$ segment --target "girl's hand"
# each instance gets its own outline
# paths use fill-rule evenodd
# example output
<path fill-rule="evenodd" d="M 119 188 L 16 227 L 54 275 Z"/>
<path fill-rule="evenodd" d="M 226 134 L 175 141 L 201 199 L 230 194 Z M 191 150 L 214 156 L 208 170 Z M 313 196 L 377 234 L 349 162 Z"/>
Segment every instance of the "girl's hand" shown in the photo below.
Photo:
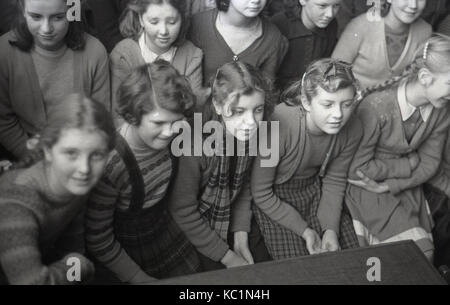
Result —
<path fill-rule="evenodd" d="M 362 179 L 360 180 L 354 180 L 348 179 L 349 183 L 362 188 L 370 192 L 377 193 L 379 194 L 389 192 L 389 188 L 387 184 L 385 183 L 378 183 L 370 178 L 365 176 L 361 171 L 357 171 L 357 175 Z"/>
<path fill-rule="evenodd" d="M 413 152 L 408 155 L 408 160 L 410 164 L 411 169 L 412 171 L 416 169 L 418 166 L 420 162 L 420 160 L 419 155 L 415 152 Z"/>
<path fill-rule="evenodd" d="M 227 267 L 225 268 L 230 268 L 242 266 L 249 265 L 249 263 L 239 255 L 234 252 L 235 251 L 229 250 L 228 250 L 223 258 L 222 257 L 221 263 Z"/>
<path fill-rule="evenodd" d="M 239 231 L 234 233 L 234 251 L 243 258 L 250 264 L 254 264 L 254 261 L 248 245 L 248 233 L 243 231 Z"/>
<path fill-rule="evenodd" d="M 326 230 L 322 238 L 322 250 L 325 252 L 329 251 L 332 252 L 340 250 L 340 246 L 339 244 L 337 235 L 335 231 L 331 230 Z"/>
<path fill-rule="evenodd" d="M 0 161 L 0 174 L 1 174 L 7 171 L 11 168 L 12 164 L 9 160 L 4 160 Z"/>
<path fill-rule="evenodd" d="M 302 237 L 306 242 L 307 250 L 308 250 L 310 254 L 317 254 L 322 252 L 321 245 L 321 241 L 320 237 L 317 232 L 309 228 L 308 228 L 303 232 Z"/>

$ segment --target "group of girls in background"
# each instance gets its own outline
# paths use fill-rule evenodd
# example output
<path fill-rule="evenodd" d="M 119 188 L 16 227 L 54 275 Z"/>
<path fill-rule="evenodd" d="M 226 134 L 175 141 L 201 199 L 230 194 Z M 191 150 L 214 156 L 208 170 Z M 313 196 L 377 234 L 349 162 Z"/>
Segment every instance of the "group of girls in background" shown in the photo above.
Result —
<path fill-rule="evenodd" d="M 75 258 L 81 262 L 81 281 L 88 283 L 147 283 L 164 278 L 403 240 L 413 240 L 431 262 L 448 265 L 450 238 L 450 111 L 450 36 L 432 33 L 434 28 L 421 18 L 433 0 L 383 0 L 380 19 L 369 19 L 365 8 L 344 28 L 339 12 L 356 4 L 345 0 L 305 0 L 285 1 L 255 0 L 161 0 L 81 1 L 90 7 L 90 29 L 81 21 L 68 22 L 65 0 L 18 0 L 13 3 L 17 16 L 10 30 L 0 37 L 0 283 L 21 284 L 70 284 L 68 260 Z M 216 147 L 216 154 L 176 157 L 171 147 L 181 125 L 192 124 L 194 113 L 201 114 L 203 122 L 218 121 L 224 132 L 223 139 L 232 142 L 233 152 Z M 263 167 L 267 155 L 250 153 L 250 142 L 261 135 L 257 132 L 261 123 L 280 124 L 276 138 L 277 163 Z M 446 29 L 444 16 L 440 28 Z"/>

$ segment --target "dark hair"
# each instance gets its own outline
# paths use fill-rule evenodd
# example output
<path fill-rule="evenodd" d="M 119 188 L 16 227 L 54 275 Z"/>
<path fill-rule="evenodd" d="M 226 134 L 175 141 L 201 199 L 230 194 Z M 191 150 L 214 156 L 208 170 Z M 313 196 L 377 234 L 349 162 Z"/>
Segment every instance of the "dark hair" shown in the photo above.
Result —
<path fill-rule="evenodd" d="M 352 87 L 355 89 L 356 99 L 359 100 L 361 96 L 361 90 L 359 84 L 353 74 L 350 64 L 331 58 L 324 58 L 312 62 L 307 68 L 302 78 L 291 85 L 281 94 L 281 101 L 289 105 L 302 105 L 302 100 L 305 99 L 309 102 L 317 95 L 317 90 L 319 87 L 328 92 L 332 93 L 344 88 Z"/>
<path fill-rule="evenodd" d="M 442 34 L 435 33 L 416 51 L 415 58 L 405 69 L 401 75 L 392 78 L 378 85 L 366 89 L 363 94 L 364 97 L 375 91 L 381 91 L 397 84 L 405 79 L 410 80 L 417 79 L 419 70 L 425 68 L 435 73 L 440 72 L 447 72 L 450 68 L 450 37 Z"/>
<path fill-rule="evenodd" d="M 203 116 L 204 122 L 212 120 L 220 120 L 220 119 L 215 110 L 212 99 L 218 104 L 222 105 L 227 101 L 232 93 L 235 94 L 234 99 L 230 101 L 229 105 L 231 106 L 238 102 L 240 95 L 249 95 L 256 91 L 265 92 L 264 119 L 267 120 L 271 113 L 272 113 L 277 100 L 276 95 L 272 81 L 257 69 L 251 65 L 238 61 L 235 61 L 225 64 L 217 70 L 215 77 L 211 80 L 212 95 L 204 107 Z"/>
<path fill-rule="evenodd" d="M 180 46 L 185 42 L 187 33 L 189 28 L 189 20 L 186 15 L 187 13 L 187 0 L 131 0 L 122 14 L 120 18 L 120 31 L 122 35 L 127 38 L 131 38 L 137 41 L 142 31 L 142 27 L 139 18 L 146 12 L 149 5 L 154 4 L 158 5 L 164 3 L 166 3 L 174 7 L 180 13 L 181 23 L 180 32 L 174 43 L 175 46 Z"/>
<path fill-rule="evenodd" d="M 221 11 L 227 12 L 229 8 L 230 2 L 232 0 L 216 0 L 216 5 L 218 10 Z"/>
<path fill-rule="evenodd" d="M 30 150 L 28 154 L 13 167 L 20 168 L 27 167 L 42 159 L 44 147 L 50 148 L 59 141 L 62 130 L 74 128 L 79 129 L 88 129 L 102 132 L 106 138 L 109 151 L 113 149 L 115 145 L 115 135 L 116 133 L 113 121 L 110 113 L 103 104 L 99 102 L 80 94 L 70 94 L 52 107 L 48 115 L 47 122 L 44 128 L 36 139 L 38 139 L 38 144 Z"/>
<path fill-rule="evenodd" d="M 21 50 L 26 52 L 30 51 L 33 46 L 34 42 L 33 37 L 28 28 L 26 20 L 24 16 L 25 10 L 25 0 L 17 0 L 17 16 L 14 22 L 13 27 L 13 31 L 15 35 L 17 40 L 10 43 L 17 47 Z M 86 41 L 85 32 L 86 18 L 85 20 L 84 8 L 81 11 L 82 21 L 73 21 L 69 22 L 69 28 L 67 33 L 64 39 L 67 47 L 73 50 L 80 50 L 84 49 Z M 60 0 L 65 2 L 65 0 Z M 84 1 L 81 2 L 84 4 Z"/>
<path fill-rule="evenodd" d="M 220 11 L 227 12 L 229 8 L 231 0 L 216 0 L 216 5 L 218 10 Z M 266 5 L 267 6 L 272 0 L 267 0 Z"/>
<path fill-rule="evenodd" d="M 142 66 L 136 69 L 123 81 L 118 90 L 118 107 L 117 112 L 125 121 L 132 125 L 138 126 L 141 122 L 142 116 L 150 112 L 156 107 L 160 107 L 169 111 L 182 114 L 188 117 L 192 116 L 194 110 L 196 98 L 192 91 L 188 82 L 185 77 L 180 75 L 178 71 L 166 61 L 162 60 L 158 60 L 153 63 Z"/>

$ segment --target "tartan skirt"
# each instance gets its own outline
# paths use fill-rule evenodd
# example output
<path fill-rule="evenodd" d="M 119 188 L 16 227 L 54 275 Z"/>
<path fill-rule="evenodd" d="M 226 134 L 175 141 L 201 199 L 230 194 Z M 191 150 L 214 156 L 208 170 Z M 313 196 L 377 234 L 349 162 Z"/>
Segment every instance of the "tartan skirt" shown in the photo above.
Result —
<path fill-rule="evenodd" d="M 283 184 L 273 186 L 275 195 L 285 202 L 293 206 L 307 223 L 310 228 L 321 234 L 321 227 L 317 215 L 321 194 L 321 182 L 319 176 L 305 179 L 293 178 Z M 309 255 L 304 239 L 300 236 L 270 219 L 263 211 L 253 204 L 253 213 L 262 233 L 267 249 L 274 260 L 290 258 Z M 359 246 L 356 234 L 354 230 L 352 220 L 347 209 L 344 204 L 344 206 L 340 220 L 339 242 L 342 249 L 355 248 Z"/>
<path fill-rule="evenodd" d="M 130 257 L 149 275 L 159 279 L 184 275 L 191 274 L 199 271 L 200 263 L 197 253 L 194 247 L 187 239 L 172 218 L 165 203 L 161 202 L 154 206 L 146 209 L 142 209 L 135 213 L 128 211 L 117 211 L 115 216 L 114 227 L 115 235 L 123 248 Z"/>

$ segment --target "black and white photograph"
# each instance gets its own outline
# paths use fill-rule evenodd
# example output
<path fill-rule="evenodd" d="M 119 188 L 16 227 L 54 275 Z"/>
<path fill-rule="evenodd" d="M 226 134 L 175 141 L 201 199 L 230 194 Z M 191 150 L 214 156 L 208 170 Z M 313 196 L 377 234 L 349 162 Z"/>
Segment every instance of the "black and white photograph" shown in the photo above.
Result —
<path fill-rule="evenodd" d="M 177 304 L 266 304 L 280 301 L 280 291 L 294 295 L 298 285 L 450 285 L 450 0 L 0 0 L 0 285 L 143 286 Z"/>

